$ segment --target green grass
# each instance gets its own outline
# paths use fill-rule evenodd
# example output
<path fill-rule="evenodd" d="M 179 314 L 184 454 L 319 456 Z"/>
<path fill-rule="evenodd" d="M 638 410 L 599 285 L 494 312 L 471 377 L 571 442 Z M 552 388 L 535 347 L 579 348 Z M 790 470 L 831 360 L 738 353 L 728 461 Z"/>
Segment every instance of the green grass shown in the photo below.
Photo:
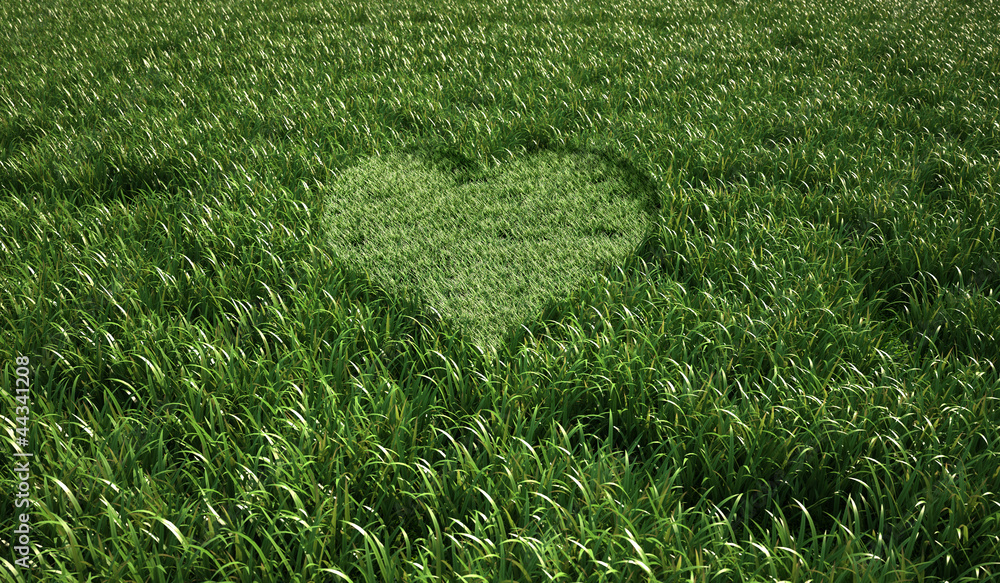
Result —
<path fill-rule="evenodd" d="M 730 2 L 626 2 L 355 3 L 174 1 L 170 3 L 8 2 L 0 6 L 0 347 L 4 450 L 16 450 L 15 357 L 31 357 L 31 570 L 14 565 L 17 477 L 6 454 L 0 471 L 0 575 L 9 581 L 985 581 L 1000 574 L 1000 224 L 1000 52 L 998 3 Z"/>
<path fill-rule="evenodd" d="M 594 270 L 619 263 L 649 236 L 649 214 L 658 203 L 654 189 L 642 193 L 641 181 L 598 152 L 545 152 L 510 164 L 495 172 L 463 175 L 452 162 L 436 168 L 433 154 L 372 160 L 341 175 L 327 202 L 326 221 L 333 251 L 341 260 L 370 269 L 392 294 L 417 293 L 417 301 L 463 327 L 465 337 L 493 355 L 506 331 L 520 331 L 523 321 L 536 317 L 547 302 L 563 300 Z"/>

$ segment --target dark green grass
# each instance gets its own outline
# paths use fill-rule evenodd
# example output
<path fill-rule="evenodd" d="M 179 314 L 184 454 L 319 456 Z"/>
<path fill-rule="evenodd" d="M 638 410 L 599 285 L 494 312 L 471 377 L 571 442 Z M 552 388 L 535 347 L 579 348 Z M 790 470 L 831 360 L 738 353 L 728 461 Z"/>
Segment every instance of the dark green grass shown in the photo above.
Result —
<path fill-rule="evenodd" d="M 798 2 L 542 3 L 170 2 L 113 4 L 28 1 L 0 5 L 0 348 L 5 452 L 16 451 L 15 357 L 31 358 L 31 570 L 14 566 L 15 475 L 7 452 L 0 472 L 0 574 L 10 581 L 375 581 L 390 580 L 645 581 L 985 581 L 1000 572 L 1000 413 L 1000 210 L 995 194 L 1000 186 L 1000 6 L 994 1 L 939 3 Z M 479 188 L 510 167 L 586 150 L 603 153 L 628 184 L 619 195 L 650 194 L 644 237 L 503 328 L 491 351 L 457 318 L 434 310 L 433 293 L 391 287 L 381 271 L 331 246 L 326 203 L 354 168 L 412 153 L 460 186 Z"/>

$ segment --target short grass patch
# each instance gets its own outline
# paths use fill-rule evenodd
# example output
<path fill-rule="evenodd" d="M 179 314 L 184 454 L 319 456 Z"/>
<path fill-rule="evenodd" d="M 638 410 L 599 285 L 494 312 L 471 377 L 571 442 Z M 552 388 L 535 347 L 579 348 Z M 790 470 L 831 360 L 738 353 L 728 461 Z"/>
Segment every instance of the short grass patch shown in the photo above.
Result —
<path fill-rule="evenodd" d="M 374 281 L 394 293 L 414 293 L 425 300 L 430 308 L 463 328 L 468 339 L 493 352 L 511 327 L 538 315 L 547 301 L 563 301 L 594 272 L 619 264 L 650 234 L 653 213 L 657 210 L 656 192 L 646 188 L 607 155 L 592 151 L 563 153 L 545 150 L 508 163 L 496 169 L 471 174 L 451 164 L 436 162 L 432 156 L 407 153 L 366 160 L 343 173 L 331 187 L 325 216 L 331 248 L 338 257 L 369 271 Z"/>

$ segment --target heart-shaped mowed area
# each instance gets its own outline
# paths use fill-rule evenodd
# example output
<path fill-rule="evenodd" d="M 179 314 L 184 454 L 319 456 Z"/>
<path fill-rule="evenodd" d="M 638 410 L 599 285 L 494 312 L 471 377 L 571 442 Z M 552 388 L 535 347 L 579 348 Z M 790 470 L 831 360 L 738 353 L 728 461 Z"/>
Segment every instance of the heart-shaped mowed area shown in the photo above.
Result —
<path fill-rule="evenodd" d="M 367 159 L 343 172 L 329 190 L 325 215 L 329 244 L 340 259 L 364 270 L 390 293 L 412 293 L 464 332 L 465 338 L 492 350 L 505 335 L 528 318 L 538 317 L 549 300 L 561 301 L 600 270 L 623 261 L 644 240 L 659 202 L 649 181 L 609 153 L 593 150 L 559 151 L 543 150 L 495 169 L 481 170 L 447 157 L 408 152 Z"/>

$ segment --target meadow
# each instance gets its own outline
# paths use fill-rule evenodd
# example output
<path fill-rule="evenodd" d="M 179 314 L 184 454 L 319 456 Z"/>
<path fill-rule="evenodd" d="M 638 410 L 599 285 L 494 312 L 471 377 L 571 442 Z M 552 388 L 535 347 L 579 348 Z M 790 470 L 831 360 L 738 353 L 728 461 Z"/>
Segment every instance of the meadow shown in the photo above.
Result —
<path fill-rule="evenodd" d="M 1000 41 L 1000 2 L 741 0 L 496 1 L 202 0 L 124 1 L 0 2 L 0 499 L 0 580 L 16 582 L 611 581 L 969 582 L 1000 580 Z M 30 493 L 28 551 L 17 541 L 25 489 Z"/>

